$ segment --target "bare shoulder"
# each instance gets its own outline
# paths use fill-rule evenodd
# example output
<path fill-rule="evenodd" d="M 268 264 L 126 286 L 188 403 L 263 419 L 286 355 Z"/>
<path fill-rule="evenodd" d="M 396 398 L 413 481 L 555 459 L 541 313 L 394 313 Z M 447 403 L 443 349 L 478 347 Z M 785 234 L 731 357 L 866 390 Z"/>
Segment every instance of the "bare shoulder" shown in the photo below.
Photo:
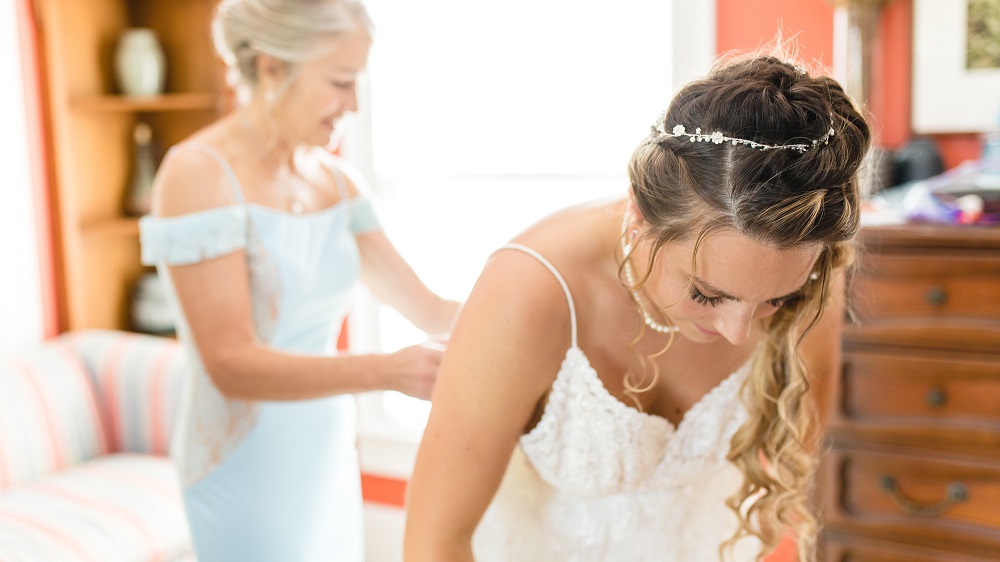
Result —
<path fill-rule="evenodd" d="M 570 345 L 570 312 L 564 292 L 556 276 L 537 258 L 523 251 L 511 248 L 500 248 L 488 259 L 463 310 L 471 304 L 474 309 L 481 309 L 490 316 L 501 314 L 505 321 L 500 329 L 517 328 L 507 335 L 528 343 L 538 334 L 547 334 L 547 340 L 564 340 L 557 346 L 565 350 Z M 559 338 L 558 334 L 564 334 L 566 338 Z"/>
<path fill-rule="evenodd" d="M 535 257 L 515 249 L 500 249 L 490 257 L 480 275 L 455 324 L 443 367 L 445 378 L 453 368 L 465 371 L 472 366 L 482 378 L 477 392 L 495 394 L 498 400 L 509 394 L 510 402 L 532 407 L 553 382 L 561 363 L 572 343 L 570 313 L 566 297 L 556 277 Z"/>
<path fill-rule="evenodd" d="M 513 238 L 513 243 L 527 249 L 507 248 L 498 249 L 488 260 L 464 309 L 483 310 L 483 317 L 503 318 L 512 332 L 506 335 L 527 349 L 562 356 L 571 343 L 571 321 L 569 300 L 576 294 L 587 294 L 582 288 L 600 267 L 601 250 L 593 247 L 606 245 L 606 204 L 595 204 L 569 208 L 546 217 Z M 560 280 L 566 283 L 565 291 Z"/>
<path fill-rule="evenodd" d="M 233 204 L 237 202 L 233 186 L 222 165 L 207 150 L 191 145 L 186 147 L 182 144 L 167 153 L 156 174 L 153 189 L 153 214 L 160 216 L 175 216 Z M 212 149 L 212 145 L 200 140 L 198 142 Z"/>
<path fill-rule="evenodd" d="M 322 147 L 311 147 L 308 152 L 310 159 L 317 163 L 327 182 L 335 188 L 338 182 L 344 182 L 349 197 L 353 198 L 363 195 L 369 195 L 367 183 L 359 169 L 341 156 L 334 154 Z"/>
<path fill-rule="evenodd" d="M 571 292 L 583 291 L 589 280 L 598 275 L 614 256 L 614 245 L 617 241 L 617 234 L 624 206 L 623 199 L 603 199 L 582 203 L 562 209 L 547 216 L 516 236 L 513 241 L 532 248 L 551 262 L 554 267 L 564 278 L 570 287 Z"/>

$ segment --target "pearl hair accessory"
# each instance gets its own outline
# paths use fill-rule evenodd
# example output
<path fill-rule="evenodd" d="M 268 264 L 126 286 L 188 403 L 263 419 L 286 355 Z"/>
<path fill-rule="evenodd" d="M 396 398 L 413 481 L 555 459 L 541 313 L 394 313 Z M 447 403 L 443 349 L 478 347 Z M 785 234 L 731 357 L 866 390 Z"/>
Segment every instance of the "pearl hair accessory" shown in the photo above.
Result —
<path fill-rule="evenodd" d="M 627 214 L 626 219 L 623 223 L 622 250 L 623 252 L 623 269 L 626 280 L 628 290 L 634 302 L 636 303 L 638 311 L 644 322 L 649 328 L 657 332 L 664 334 L 678 332 L 680 328 L 675 326 L 660 324 L 654 320 L 644 305 L 638 291 L 635 287 L 636 285 L 633 272 L 629 260 L 632 247 L 625 234 L 627 222 Z"/>
<path fill-rule="evenodd" d="M 689 133 L 684 125 L 675 125 L 670 133 L 665 130 L 665 114 L 658 121 L 651 129 L 651 133 L 656 135 L 656 143 L 668 138 L 687 137 L 690 142 L 711 142 L 715 144 L 721 144 L 728 141 L 734 146 L 742 144 L 763 151 L 777 149 L 788 149 L 803 153 L 822 144 L 828 144 L 829 138 L 835 135 L 835 131 L 831 126 L 825 135 L 817 139 L 812 140 L 810 145 L 806 143 L 796 144 L 770 145 L 756 142 L 751 140 L 727 136 L 721 132 L 703 133 L 700 127 L 696 128 L 694 133 Z"/>

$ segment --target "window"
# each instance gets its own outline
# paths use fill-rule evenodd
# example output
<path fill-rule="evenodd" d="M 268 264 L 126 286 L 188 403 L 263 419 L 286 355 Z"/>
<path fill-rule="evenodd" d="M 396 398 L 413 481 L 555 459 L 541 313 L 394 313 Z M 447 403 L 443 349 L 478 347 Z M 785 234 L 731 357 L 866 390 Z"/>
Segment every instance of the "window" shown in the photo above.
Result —
<path fill-rule="evenodd" d="M 3 240 L 0 258 L 5 265 L 6 274 L 0 278 L 0 310 L 4 311 L 0 323 L 0 349 L 14 348 L 24 344 L 39 341 L 43 335 L 43 317 L 37 233 L 29 154 L 29 142 L 25 108 L 21 54 L 18 38 L 16 3 L 4 2 L 0 8 L 0 80 L 5 86 L 0 92 L 0 121 L 5 125 L 0 131 L 0 165 L 4 171 L 3 205 L 0 205 L 0 236 Z"/>
<path fill-rule="evenodd" d="M 714 29 L 714 3 L 636 0 L 596 3 L 562 0 L 508 0 L 494 4 L 462 0 L 368 0 L 376 30 L 368 77 L 361 93 L 362 111 L 353 119 L 343 153 L 369 176 L 388 235 L 431 288 L 451 298 L 465 299 L 489 253 L 534 221 L 557 209 L 596 198 L 623 195 L 627 188 L 626 168 L 631 152 L 669 101 L 676 75 L 703 71 L 714 50 L 714 34 L 696 31 Z M 394 311 L 361 296 L 352 326 L 352 342 L 363 349 L 389 351 L 421 341 L 424 336 Z M 386 428 L 419 434 L 430 407 L 427 403 L 389 392 L 362 397 L 362 432 Z M 693 37 L 674 62 L 676 40 Z M 674 21 L 685 21 L 682 34 L 672 32 Z"/>

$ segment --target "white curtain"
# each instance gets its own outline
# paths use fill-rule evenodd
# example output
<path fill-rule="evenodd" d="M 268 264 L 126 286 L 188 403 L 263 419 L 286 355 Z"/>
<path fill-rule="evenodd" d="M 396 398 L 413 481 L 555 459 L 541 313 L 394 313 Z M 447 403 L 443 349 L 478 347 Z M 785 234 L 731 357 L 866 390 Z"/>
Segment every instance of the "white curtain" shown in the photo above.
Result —
<path fill-rule="evenodd" d="M 0 2 L 0 84 L 4 85 L 0 90 L 0 162 L 3 180 L 0 184 L 0 279 L 0 351 L 41 340 L 43 335 L 43 314 L 40 287 L 39 250 L 36 232 L 35 214 L 27 145 L 27 134 L 22 84 L 23 80 L 16 24 L 15 6 L 13 2 Z"/>

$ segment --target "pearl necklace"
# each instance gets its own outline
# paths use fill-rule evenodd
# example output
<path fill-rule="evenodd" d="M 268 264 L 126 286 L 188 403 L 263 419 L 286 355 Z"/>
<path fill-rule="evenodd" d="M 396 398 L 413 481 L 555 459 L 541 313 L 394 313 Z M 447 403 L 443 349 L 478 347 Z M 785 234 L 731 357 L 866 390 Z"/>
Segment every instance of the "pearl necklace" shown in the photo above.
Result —
<path fill-rule="evenodd" d="M 628 215 L 622 221 L 622 257 L 625 261 L 622 265 L 622 269 L 625 273 L 625 282 L 628 283 L 628 291 L 631 295 L 636 307 L 639 311 L 639 316 L 642 316 L 642 320 L 651 330 L 664 334 L 668 334 L 680 331 L 680 326 L 668 326 L 657 322 L 642 303 L 642 297 L 639 296 L 639 292 L 635 287 L 635 276 L 632 272 L 632 264 L 629 260 L 629 254 L 632 250 L 632 245 L 626 241 L 625 233 L 628 222 Z"/>
<path fill-rule="evenodd" d="M 661 324 L 655 321 L 645 307 L 637 289 L 629 259 L 629 255 L 631 250 L 631 245 L 627 243 L 623 228 L 622 244 L 623 256 L 623 269 L 628 287 L 628 289 L 646 326 L 655 331 L 664 334 L 678 332 L 680 326 L 674 326 Z"/>
<path fill-rule="evenodd" d="M 635 302 L 635 306 L 639 309 L 639 316 L 642 316 L 642 321 L 653 330 L 663 334 L 668 334 L 672 332 L 676 332 L 680 330 L 680 326 L 667 326 L 659 323 L 650 316 L 649 312 L 643 304 L 638 292 L 635 288 L 635 278 L 632 274 L 632 266 L 626 257 L 624 266 L 625 274 L 625 280 L 628 284 L 628 292 L 632 294 L 632 298 Z M 622 249 L 624 250 L 629 247 L 622 243 Z M 627 249 L 624 255 L 628 255 Z"/>

